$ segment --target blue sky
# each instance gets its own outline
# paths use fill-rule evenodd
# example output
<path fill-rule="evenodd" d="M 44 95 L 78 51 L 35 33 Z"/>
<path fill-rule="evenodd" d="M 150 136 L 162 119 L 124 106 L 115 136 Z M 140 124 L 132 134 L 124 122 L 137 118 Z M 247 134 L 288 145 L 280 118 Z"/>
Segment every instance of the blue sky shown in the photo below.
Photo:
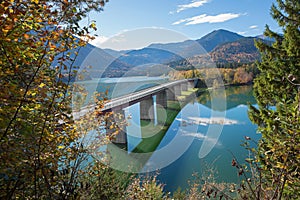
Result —
<path fill-rule="evenodd" d="M 105 39 L 124 32 L 131 30 L 149 27 L 163 28 L 181 33 L 190 39 L 197 39 L 214 30 L 223 29 L 233 31 L 245 36 L 254 36 L 262 34 L 266 23 L 275 31 L 280 30 L 275 22 L 270 15 L 270 7 L 276 0 L 110 0 L 105 6 L 103 12 L 90 14 L 90 19 L 95 19 L 98 27 L 97 34 L 100 36 L 92 43 L 98 45 Z"/>

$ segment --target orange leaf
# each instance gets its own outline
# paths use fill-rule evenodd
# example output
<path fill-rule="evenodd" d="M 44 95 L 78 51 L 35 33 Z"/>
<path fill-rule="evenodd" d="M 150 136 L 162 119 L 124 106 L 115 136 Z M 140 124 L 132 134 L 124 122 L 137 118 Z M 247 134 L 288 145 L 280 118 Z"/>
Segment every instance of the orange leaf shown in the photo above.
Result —
<path fill-rule="evenodd" d="M 31 38 L 30 37 L 28 34 L 24 34 L 24 38 L 27 39 Z"/>

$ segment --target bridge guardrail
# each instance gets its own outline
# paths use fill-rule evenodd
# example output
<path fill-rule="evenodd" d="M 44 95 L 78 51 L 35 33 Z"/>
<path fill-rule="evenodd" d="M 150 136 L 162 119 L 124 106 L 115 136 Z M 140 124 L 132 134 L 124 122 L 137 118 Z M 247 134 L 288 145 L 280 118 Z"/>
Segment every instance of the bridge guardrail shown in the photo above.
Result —
<path fill-rule="evenodd" d="M 183 80 L 179 80 L 163 84 L 149 88 L 129 94 L 119 97 L 111 99 L 108 103 L 107 102 L 101 110 L 102 111 L 106 111 L 115 107 L 123 105 L 131 102 L 136 101 L 150 95 L 152 95 L 168 88 L 175 85 L 188 82 L 189 81 L 196 80 L 194 79 L 181 79 Z M 74 112 L 73 113 L 74 119 L 83 115 L 87 112 L 95 108 L 95 105 L 91 105 L 83 107 L 78 111 Z"/>

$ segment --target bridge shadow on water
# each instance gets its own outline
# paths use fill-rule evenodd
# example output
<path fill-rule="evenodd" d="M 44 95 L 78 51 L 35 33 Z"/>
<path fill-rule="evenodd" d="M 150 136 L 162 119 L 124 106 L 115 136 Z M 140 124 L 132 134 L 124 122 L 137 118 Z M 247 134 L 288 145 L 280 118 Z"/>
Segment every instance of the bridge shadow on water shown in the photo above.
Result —
<path fill-rule="evenodd" d="M 118 163 L 117 169 L 127 168 L 130 163 L 131 171 L 138 172 L 144 169 L 150 158 L 157 149 L 168 144 L 161 144 L 162 140 L 172 124 L 182 109 L 189 103 L 194 102 L 198 102 L 207 108 L 211 108 L 210 93 L 204 88 L 191 88 L 185 91 L 181 91 L 181 94 L 177 96 L 176 100 L 168 100 L 166 107 L 156 106 L 155 113 L 155 117 L 152 119 L 138 119 L 139 122 L 136 130 L 126 128 L 127 133 L 125 133 L 126 139 L 126 143 L 119 143 L 113 142 L 113 144 L 108 146 L 107 150 L 111 156 L 112 162 Z M 241 87 L 231 87 L 226 89 L 227 105 L 227 111 L 240 104 L 255 103 L 255 100 L 252 94 L 252 86 L 243 86 Z M 134 113 L 125 112 L 125 118 Z M 182 121 L 180 125 L 185 126 L 186 121 Z M 135 135 L 131 132 L 139 132 L 139 135 Z M 216 107 L 214 108 L 218 111 L 224 111 L 222 110 L 217 110 L 220 108 Z M 138 113 L 139 113 L 139 110 L 132 110 Z M 120 149 L 123 151 L 120 155 Z"/>
<path fill-rule="evenodd" d="M 162 106 L 154 103 L 155 108 L 154 111 L 154 115 L 152 119 L 142 119 L 141 116 L 134 116 L 134 113 L 126 112 L 125 108 L 124 116 L 129 122 L 128 126 L 121 128 L 124 131 L 119 134 L 125 134 L 126 142 L 114 142 L 107 147 L 112 163 L 118 163 L 117 169 L 128 168 L 129 167 L 124 165 L 130 164 L 131 169 L 130 171 L 138 172 L 144 168 L 149 159 L 152 155 L 157 149 L 168 130 L 178 115 L 182 108 L 192 101 L 195 101 L 197 96 L 202 93 L 203 93 L 205 89 L 194 88 L 190 88 L 184 91 L 181 91 L 180 95 L 176 96 L 175 100 L 167 100 L 166 105 Z M 136 105 L 132 112 L 135 112 L 139 114 L 142 112 L 137 104 Z M 136 129 L 130 129 L 131 124 L 129 123 L 133 123 Z M 137 118 L 138 122 L 134 122 L 132 118 Z M 157 102 L 157 96 L 154 97 L 155 102 Z M 119 151 L 122 150 L 122 153 Z M 120 166 L 123 164 L 124 166 Z"/>

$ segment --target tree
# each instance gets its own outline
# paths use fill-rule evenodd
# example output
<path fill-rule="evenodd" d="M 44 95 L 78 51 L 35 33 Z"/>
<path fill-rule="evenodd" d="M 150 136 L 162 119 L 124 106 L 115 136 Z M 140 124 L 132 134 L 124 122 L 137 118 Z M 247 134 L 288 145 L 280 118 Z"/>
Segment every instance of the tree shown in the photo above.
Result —
<path fill-rule="evenodd" d="M 300 20 L 299 16 L 300 8 L 300 2 L 297 0 L 277 0 L 277 5 L 273 4 L 271 11 L 272 16 L 282 28 L 283 34 L 273 32 L 267 25 L 264 35 L 276 40 L 271 46 L 260 41 L 255 42 L 262 56 L 262 60 L 258 65 L 261 74 L 255 79 L 254 86 L 254 91 L 258 104 L 258 108 L 251 106 L 249 115 L 252 121 L 258 125 L 258 131 L 262 134 L 262 138 L 259 144 L 258 151 L 258 159 L 261 173 L 263 180 L 260 185 L 258 191 L 265 194 L 264 198 L 271 199 L 280 199 L 283 197 L 289 199 L 295 199 L 299 198 L 300 188 L 300 174 L 299 170 L 300 162 L 300 109 L 299 105 L 300 99 L 300 92 L 298 83 L 300 82 Z"/>
<path fill-rule="evenodd" d="M 90 22 L 86 27 L 80 27 L 79 22 L 91 11 L 101 11 L 105 0 L 91 0 L 77 1 L 59 0 L 55 1 L 35 0 L 26 1 L 18 0 L 5 0 L 0 2 L 0 117 L 0 199 L 13 199 L 17 198 L 28 199 L 67 199 L 79 195 L 76 190 L 79 186 L 80 165 L 84 157 L 84 153 L 76 141 L 82 137 L 80 127 L 74 123 L 71 114 L 72 83 L 70 84 L 71 78 L 76 75 L 74 63 L 79 50 L 86 42 L 79 38 L 84 37 L 91 40 L 90 31 L 95 29 L 95 22 Z"/>
<path fill-rule="evenodd" d="M 237 84 L 243 84 L 251 82 L 253 79 L 253 74 L 252 72 L 248 73 L 245 68 L 246 67 L 238 67 L 234 75 L 234 79 L 233 82 Z"/>

